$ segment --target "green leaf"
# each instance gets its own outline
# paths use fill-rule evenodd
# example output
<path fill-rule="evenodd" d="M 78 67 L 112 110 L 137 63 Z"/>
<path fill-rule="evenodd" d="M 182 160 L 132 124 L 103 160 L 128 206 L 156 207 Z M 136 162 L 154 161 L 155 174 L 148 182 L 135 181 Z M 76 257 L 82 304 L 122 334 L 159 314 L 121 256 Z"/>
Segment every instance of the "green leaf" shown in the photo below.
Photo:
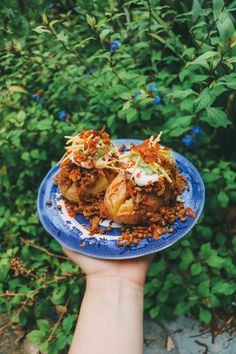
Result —
<path fill-rule="evenodd" d="M 208 59 L 212 58 L 218 55 L 219 57 L 221 53 L 212 51 L 208 51 L 198 57 L 194 60 L 192 62 L 188 62 L 186 65 L 186 67 L 190 66 L 191 65 L 198 65 L 202 66 L 207 67 L 209 66 L 207 62 L 207 58 Z"/>
<path fill-rule="evenodd" d="M 67 333 L 71 333 L 70 332 L 75 322 L 75 317 L 74 315 L 70 315 L 68 316 L 63 320 L 62 325 L 63 330 Z"/>
<path fill-rule="evenodd" d="M 137 120 L 137 110 L 131 108 L 131 109 L 124 111 L 127 112 L 126 115 L 127 123 L 131 124 L 132 123 Z"/>
<path fill-rule="evenodd" d="M 192 265 L 191 268 L 191 273 L 194 277 L 195 276 L 201 273 L 202 271 L 202 267 L 200 263 L 196 263 Z"/>
<path fill-rule="evenodd" d="M 87 21 L 91 28 L 94 28 L 96 24 L 96 20 L 95 17 L 93 17 L 88 14 L 86 14 L 86 17 Z"/>
<path fill-rule="evenodd" d="M 61 286 L 56 287 L 53 292 L 52 295 L 52 301 L 54 304 L 58 304 L 63 297 L 66 292 L 67 288 L 65 285 L 61 285 Z"/>
<path fill-rule="evenodd" d="M 26 113 L 22 110 L 20 110 L 17 114 L 17 120 L 20 121 L 24 121 L 26 116 Z"/>
<path fill-rule="evenodd" d="M 211 317 L 211 312 L 207 309 L 201 306 L 200 309 L 199 319 L 203 322 L 207 324 L 211 321 L 212 315 Z"/>
<path fill-rule="evenodd" d="M 182 301 L 183 302 L 179 302 L 176 307 L 174 313 L 177 315 L 187 314 L 188 313 L 191 306 L 192 305 L 188 302 Z"/>
<path fill-rule="evenodd" d="M 149 312 L 151 318 L 153 319 L 157 318 L 158 315 L 160 311 L 160 307 L 159 306 L 155 306 L 157 307 L 152 308 Z"/>
<path fill-rule="evenodd" d="M 213 0 L 213 12 L 214 20 L 216 21 L 218 20 L 221 13 L 225 5 L 224 0 Z"/>
<path fill-rule="evenodd" d="M 181 256 L 180 268 L 183 269 L 187 269 L 194 259 L 194 256 L 192 250 L 188 248 L 185 248 L 182 253 Z"/>
<path fill-rule="evenodd" d="M 213 293 L 218 294 L 224 295 L 226 296 L 234 294 L 234 293 L 236 289 L 236 285 L 234 283 L 224 282 L 223 280 L 219 280 L 218 282 L 213 285 L 212 290 Z"/>
<path fill-rule="evenodd" d="M 44 332 L 43 332 L 39 330 L 35 330 L 31 331 L 31 332 L 27 334 L 27 339 L 34 344 L 37 344 L 41 342 L 41 341 L 44 337 Z"/>
<path fill-rule="evenodd" d="M 201 120 L 206 122 L 210 125 L 215 128 L 221 127 L 225 127 L 231 123 L 224 111 L 223 111 L 219 108 L 208 107 L 206 110 L 207 115 L 200 118 Z"/>
<path fill-rule="evenodd" d="M 102 30 L 100 34 L 100 37 L 102 41 L 103 41 L 108 34 L 112 32 L 112 29 L 111 28 L 107 28 L 103 30 Z"/>
<path fill-rule="evenodd" d="M 164 258 L 161 258 L 161 260 L 153 262 L 152 262 L 149 270 L 149 274 L 153 276 L 155 276 L 159 275 L 165 271 L 167 266 L 167 263 Z"/>
<path fill-rule="evenodd" d="M 222 190 L 218 193 L 217 197 L 217 201 L 218 200 L 222 208 L 228 207 L 227 206 L 229 202 L 229 198 L 227 194 Z"/>
<path fill-rule="evenodd" d="M 125 100 L 129 100 L 131 96 L 130 92 L 122 92 L 124 93 L 120 94 L 120 98 L 124 99 Z"/>
<path fill-rule="evenodd" d="M 48 27 L 42 26 L 37 26 L 37 27 L 33 29 L 33 31 L 40 34 L 45 32 L 50 33 L 50 31 L 46 28 Z"/>
<path fill-rule="evenodd" d="M 60 20 L 54 20 L 49 23 L 49 27 L 52 29 L 55 24 L 61 22 Z"/>
<path fill-rule="evenodd" d="M 126 110 L 130 108 L 131 104 L 131 102 L 130 101 L 126 101 L 123 106 L 122 109 L 122 110 Z"/>
<path fill-rule="evenodd" d="M 198 0 L 193 0 L 192 12 L 192 16 L 194 23 L 198 18 L 201 13 L 202 13 L 202 9 L 201 5 Z"/>
<path fill-rule="evenodd" d="M 55 344 L 55 346 L 57 349 L 59 351 L 66 347 L 67 343 L 67 336 L 66 336 L 63 334 L 61 334 L 61 335 L 57 337 Z"/>
<path fill-rule="evenodd" d="M 216 254 L 216 250 L 215 250 L 211 248 L 211 244 L 208 242 L 209 243 L 202 244 L 201 247 L 200 252 L 200 256 L 205 259 L 211 256 Z"/>
<path fill-rule="evenodd" d="M 235 31 L 234 25 L 232 21 L 230 16 L 225 8 L 225 5 L 224 0 L 213 0 L 213 12 L 214 20 L 218 22 L 216 22 L 217 28 L 219 32 L 221 40 L 222 40 L 222 44 L 224 44 L 224 48 L 226 48 L 228 44 L 228 40 L 233 37 L 233 35 Z"/>
<path fill-rule="evenodd" d="M 205 260 L 207 264 L 211 267 L 215 268 L 219 268 L 219 269 L 223 267 L 224 263 L 224 259 L 216 255 L 212 255 L 214 256 L 211 256 Z"/>
<path fill-rule="evenodd" d="M 168 40 L 167 40 L 156 34 L 152 33 L 150 33 L 150 35 L 161 43 L 168 48 L 173 52 L 175 53 L 175 49 L 174 46 L 171 45 Z"/>
<path fill-rule="evenodd" d="M 36 321 L 40 331 L 48 333 L 47 332 L 51 329 L 51 325 L 48 320 L 42 319 L 40 319 Z"/>
<path fill-rule="evenodd" d="M 85 46 L 85 43 L 92 40 L 96 40 L 95 39 L 94 37 L 91 37 L 87 38 L 81 41 L 81 42 L 74 46 L 75 49 L 82 48 L 86 47 Z"/>
<path fill-rule="evenodd" d="M 219 82 L 217 82 L 217 85 L 224 85 L 234 90 L 236 90 L 236 74 L 234 73 L 231 74 L 223 76 L 219 79 Z"/>
<path fill-rule="evenodd" d="M 47 130 L 51 129 L 52 124 L 50 120 L 49 119 L 45 119 L 43 120 L 39 122 L 38 121 L 37 128 L 37 129 L 42 130 Z"/>
<path fill-rule="evenodd" d="M 170 93 L 165 96 L 170 96 L 175 98 L 179 98 L 182 99 L 188 97 L 190 95 L 197 95 L 197 93 L 191 89 L 188 89 L 184 90 L 177 90 Z"/>
<path fill-rule="evenodd" d="M 172 137 L 177 137 L 181 135 L 186 132 L 186 131 L 190 129 L 190 126 L 184 128 L 178 127 L 177 127 L 170 131 L 168 135 Z"/>
<path fill-rule="evenodd" d="M 8 89 L 11 93 L 16 93 L 14 92 L 28 94 L 29 92 L 24 88 L 20 86 L 15 85 L 11 85 Z"/>
<path fill-rule="evenodd" d="M 3 259 L 1 260 L 0 261 L 0 281 L 2 281 L 6 278 L 9 271 L 10 265 L 9 260 L 7 259 Z"/>
<path fill-rule="evenodd" d="M 215 96 L 208 87 L 204 89 L 194 101 L 195 107 L 195 111 L 196 113 L 200 111 L 200 110 L 209 106 L 214 102 L 215 98 Z"/>
<path fill-rule="evenodd" d="M 26 161 L 30 161 L 30 155 L 28 151 L 26 151 L 22 153 L 21 158 L 22 160 Z"/>
<path fill-rule="evenodd" d="M 48 348 L 49 343 L 47 339 L 46 341 L 42 342 L 39 347 L 40 352 L 44 353 Z"/>
<path fill-rule="evenodd" d="M 197 290 L 200 295 L 205 297 L 206 295 L 207 297 L 210 291 L 209 289 L 210 285 L 210 280 L 208 279 L 203 281 L 198 285 Z"/>

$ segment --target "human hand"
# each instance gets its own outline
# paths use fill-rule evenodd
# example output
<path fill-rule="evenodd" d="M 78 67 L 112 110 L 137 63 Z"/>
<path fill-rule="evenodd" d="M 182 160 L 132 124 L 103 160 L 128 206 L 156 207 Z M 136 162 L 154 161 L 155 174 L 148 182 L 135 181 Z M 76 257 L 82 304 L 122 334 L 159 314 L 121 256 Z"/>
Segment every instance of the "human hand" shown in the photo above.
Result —
<path fill-rule="evenodd" d="M 89 257 L 75 252 L 63 247 L 65 254 L 81 268 L 86 275 L 87 279 L 92 278 L 118 278 L 130 281 L 139 285 L 143 286 L 145 282 L 145 279 L 148 267 L 153 257 L 150 255 L 132 259 L 126 260 L 105 260 Z"/>

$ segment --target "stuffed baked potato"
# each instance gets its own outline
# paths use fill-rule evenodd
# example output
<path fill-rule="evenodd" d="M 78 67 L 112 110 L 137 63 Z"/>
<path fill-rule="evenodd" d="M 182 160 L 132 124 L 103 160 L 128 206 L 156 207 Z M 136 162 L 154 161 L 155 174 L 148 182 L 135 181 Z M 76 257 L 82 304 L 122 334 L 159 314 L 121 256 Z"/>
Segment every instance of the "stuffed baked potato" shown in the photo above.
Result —
<path fill-rule="evenodd" d="M 101 131 L 87 130 L 74 137 L 67 137 L 68 141 L 67 144 L 72 144 L 65 149 L 67 150 L 60 163 L 60 170 L 56 178 L 61 194 L 69 201 L 74 202 L 79 204 L 81 200 L 95 197 L 100 193 L 105 191 L 117 174 L 117 172 L 119 161 L 117 148 L 110 142 L 109 135 L 102 130 Z"/>
<path fill-rule="evenodd" d="M 132 225 L 146 223 L 148 219 L 148 214 L 157 212 L 162 207 L 167 207 L 172 205 L 176 200 L 177 195 L 181 194 L 187 180 L 178 173 L 178 168 L 171 150 L 163 147 L 158 144 L 160 138 L 160 134 L 155 140 L 151 138 L 146 140 L 138 146 L 132 145 L 129 153 L 123 155 L 123 163 L 120 172 L 107 189 L 105 194 L 104 203 L 106 216 L 115 222 L 123 224 L 128 224 Z"/>

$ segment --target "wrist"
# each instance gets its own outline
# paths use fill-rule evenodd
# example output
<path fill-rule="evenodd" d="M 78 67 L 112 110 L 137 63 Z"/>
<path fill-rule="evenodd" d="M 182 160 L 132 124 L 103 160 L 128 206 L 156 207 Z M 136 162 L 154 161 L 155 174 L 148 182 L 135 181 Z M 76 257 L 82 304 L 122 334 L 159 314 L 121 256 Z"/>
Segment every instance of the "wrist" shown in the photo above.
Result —
<path fill-rule="evenodd" d="M 143 296 L 144 282 L 143 283 L 134 281 L 123 277 L 118 276 L 102 275 L 90 275 L 86 277 L 87 281 L 86 282 L 86 291 L 91 291 L 89 290 L 98 291 L 120 292 L 124 291 L 128 292 L 131 294 L 139 294 Z"/>

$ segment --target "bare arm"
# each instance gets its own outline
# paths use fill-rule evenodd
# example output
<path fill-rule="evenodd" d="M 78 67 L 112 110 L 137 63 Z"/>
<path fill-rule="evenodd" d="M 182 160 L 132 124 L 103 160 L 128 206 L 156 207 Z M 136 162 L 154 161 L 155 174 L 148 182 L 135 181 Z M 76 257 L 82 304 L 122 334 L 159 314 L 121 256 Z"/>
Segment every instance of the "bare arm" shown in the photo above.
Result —
<path fill-rule="evenodd" d="M 64 250 L 69 257 L 79 264 L 87 275 L 87 280 L 86 289 L 73 339 L 69 354 L 143 354 L 143 289 L 146 273 L 150 258 L 140 258 L 136 260 L 124 261 L 106 261 L 88 258 L 67 250 Z"/>

